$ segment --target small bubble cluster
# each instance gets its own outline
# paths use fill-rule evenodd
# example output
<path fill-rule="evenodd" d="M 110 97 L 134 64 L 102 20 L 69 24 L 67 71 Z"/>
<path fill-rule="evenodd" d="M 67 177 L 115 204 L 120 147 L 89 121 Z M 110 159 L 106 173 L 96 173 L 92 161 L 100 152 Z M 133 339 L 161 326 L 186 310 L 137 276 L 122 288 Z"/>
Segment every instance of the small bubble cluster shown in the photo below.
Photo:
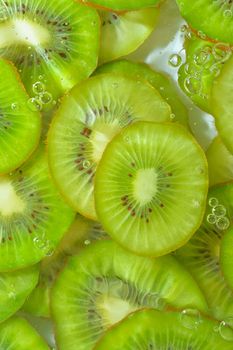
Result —
<path fill-rule="evenodd" d="M 33 111 L 41 111 L 45 105 L 47 105 L 53 102 L 53 98 L 51 94 L 47 90 L 46 92 L 46 88 L 43 82 L 39 81 L 38 81 L 33 84 L 32 88 L 33 94 L 34 92 L 34 97 L 30 98 L 28 101 L 28 107 Z"/>
<path fill-rule="evenodd" d="M 208 202 L 209 206 L 211 209 L 211 214 L 210 212 L 207 216 L 207 222 L 212 225 L 216 225 L 216 227 L 220 230 L 225 230 L 229 227 L 230 223 L 230 222 L 226 215 L 227 214 L 227 210 L 226 209 L 223 205 L 219 203 L 218 199 L 214 197 L 211 197 Z"/>

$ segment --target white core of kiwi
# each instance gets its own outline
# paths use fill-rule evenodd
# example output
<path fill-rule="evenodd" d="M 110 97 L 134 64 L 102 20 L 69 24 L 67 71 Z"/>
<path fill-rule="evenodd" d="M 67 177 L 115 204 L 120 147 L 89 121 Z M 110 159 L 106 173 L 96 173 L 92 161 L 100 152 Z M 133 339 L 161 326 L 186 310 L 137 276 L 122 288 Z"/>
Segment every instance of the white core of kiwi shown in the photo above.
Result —
<path fill-rule="evenodd" d="M 149 168 L 147 169 L 141 169 L 137 171 L 136 177 L 133 183 L 134 193 L 134 197 L 137 202 L 141 204 L 139 205 L 144 205 L 152 201 L 157 192 L 157 175 L 153 168 Z"/>
<path fill-rule="evenodd" d="M 9 216 L 16 213 L 20 213 L 24 211 L 25 208 L 25 204 L 15 191 L 15 190 L 9 179 L 7 177 L 3 177 L 1 178 L 0 179 L 0 199 L 1 197 L 0 206 L 0 214 L 3 216 Z"/>

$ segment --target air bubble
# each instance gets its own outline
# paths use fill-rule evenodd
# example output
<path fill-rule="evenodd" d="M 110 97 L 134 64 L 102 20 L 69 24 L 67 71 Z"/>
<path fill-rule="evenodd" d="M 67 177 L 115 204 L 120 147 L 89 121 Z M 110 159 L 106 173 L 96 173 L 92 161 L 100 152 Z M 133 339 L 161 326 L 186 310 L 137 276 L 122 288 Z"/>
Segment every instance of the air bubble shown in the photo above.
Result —
<path fill-rule="evenodd" d="M 41 101 L 37 98 L 30 98 L 27 102 L 28 106 L 30 109 L 30 110 L 34 111 L 38 111 L 42 110 L 42 105 Z"/>
<path fill-rule="evenodd" d="M 217 228 L 220 230 L 225 230 L 230 226 L 230 222 L 228 218 L 226 217 L 222 217 L 218 218 L 218 219 L 216 223 Z"/>
<path fill-rule="evenodd" d="M 45 92 L 41 94 L 40 94 L 39 98 L 41 103 L 44 104 L 49 104 L 52 100 L 52 96 L 49 92 Z"/>
<path fill-rule="evenodd" d="M 201 83 L 200 79 L 197 78 L 192 76 L 188 76 L 184 81 L 184 86 L 187 92 L 192 95 L 197 94 L 199 94 L 201 90 Z"/>
<path fill-rule="evenodd" d="M 85 160 L 84 160 L 82 164 L 83 166 L 83 168 L 88 169 L 89 168 L 91 163 L 89 162 L 91 161 Z"/>
<path fill-rule="evenodd" d="M 124 138 L 124 142 L 129 143 L 129 139 L 130 140 L 128 136 L 125 136 Z"/>
<path fill-rule="evenodd" d="M 176 115 L 173 113 L 170 114 L 170 119 L 173 120 L 175 119 Z"/>
<path fill-rule="evenodd" d="M 204 32 L 200 31 L 197 32 L 199 33 L 197 33 L 200 38 L 204 40 L 206 39 L 206 34 Z"/>
<path fill-rule="evenodd" d="M 209 53 L 204 50 L 201 50 L 198 54 L 194 55 L 194 62 L 199 66 L 201 66 L 207 62 L 210 56 Z"/>
<path fill-rule="evenodd" d="M 19 110 L 19 104 L 17 103 L 12 103 L 11 105 L 11 109 L 14 110 Z"/>
<path fill-rule="evenodd" d="M 37 82 L 33 84 L 33 88 L 32 88 L 34 93 L 37 95 L 38 95 L 45 91 L 45 87 L 43 83 L 39 82 Z"/>
<path fill-rule="evenodd" d="M 176 54 L 172 54 L 169 58 L 168 62 L 170 66 L 175 67 L 173 68 L 178 67 L 182 64 L 182 59 L 180 55 Z"/>
<path fill-rule="evenodd" d="M 233 318 L 231 317 L 225 320 L 220 322 L 220 323 L 216 328 L 215 326 L 214 331 L 219 333 L 224 340 L 232 342 L 233 340 L 233 328 L 232 330 L 233 324 Z"/>
<path fill-rule="evenodd" d="M 231 18 L 232 16 L 232 11 L 229 9 L 228 9 L 223 12 L 223 16 L 226 18 Z"/>
<path fill-rule="evenodd" d="M 222 205 L 218 205 L 214 207 L 212 211 L 212 213 L 216 215 L 217 217 L 221 217 L 225 216 L 226 212 L 226 208 Z"/>
<path fill-rule="evenodd" d="M 217 220 L 217 217 L 213 214 L 209 214 L 207 217 L 207 222 L 210 224 L 215 224 Z"/>
<path fill-rule="evenodd" d="M 199 325 L 200 325 L 202 321 L 201 316 L 199 311 L 194 309 L 186 309 L 181 312 L 180 319 L 181 322 L 184 327 L 190 329 L 197 329 Z"/>
<path fill-rule="evenodd" d="M 219 203 L 218 199 L 214 197 L 211 197 L 208 202 L 209 204 L 209 206 L 214 207 L 218 205 Z"/>

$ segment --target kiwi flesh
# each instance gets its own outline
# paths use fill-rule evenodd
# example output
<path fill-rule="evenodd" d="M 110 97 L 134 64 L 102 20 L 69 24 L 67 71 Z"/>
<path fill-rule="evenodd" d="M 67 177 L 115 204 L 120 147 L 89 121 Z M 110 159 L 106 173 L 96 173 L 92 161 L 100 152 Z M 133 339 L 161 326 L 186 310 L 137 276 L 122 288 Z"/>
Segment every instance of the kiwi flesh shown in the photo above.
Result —
<path fill-rule="evenodd" d="M 36 147 L 39 141 L 41 129 L 41 120 L 38 112 L 31 111 L 27 103 L 29 98 L 21 82 L 18 74 L 14 66 L 10 63 L 0 58 L 0 74 L 1 78 L 0 85 L 0 174 L 5 174 L 17 168 L 29 157 Z"/>
<path fill-rule="evenodd" d="M 204 214 L 206 197 L 208 188 L 208 175 L 206 158 L 202 150 L 190 133 L 184 128 L 177 124 L 171 123 L 155 123 L 142 121 L 135 123 L 125 129 L 112 140 L 107 147 L 97 169 L 95 181 L 95 204 L 98 217 L 104 228 L 109 235 L 121 245 L 139 255 L 158 256 L 166 254 L 185 244 L 200 225 Z M 190 159 L 192 159 L 192 167 L 190 167 Z"/>
<path fill-rule="evenodd" d="M 102 334 L 113 325 L 135 310 L 147 307 L 162 309 L 169 305 L 180 308 L 194 308 L 206 312 L 206 303 L 197 285 L 189 274 L 173 257 L 169 256 L 153 259 L 137 256 L 123 249 L 111 240 L 104 240 L 94 243 L 82 250 L 77 256 L 70 258 L 67 265 L 58 277 L 52 290 L 51 299 L 52 316 L 55 324 L 55 333 L 58 346 L 60 350 L 91 350 Z"/>
<path fill-rule="evenodd" d="M 47 255 L 51 254 L 74 219 L 74 212 L 63 200 L 54 185 L 50 177 L 45 151 L 42 145 L 33 157 L 21 167 L 9 174 L 0 177 L 0 196 L 2 200 L 0 204 L 0 271 L 7 271 L 22 268 L 37 263 Z"/>
<path fill-rule="evenodd" d="M 35 289 L 34 289 L 24 305 L 24 310 L 33 315 L 39 317 L 50 317 L 50 291 L 54 282 L 58 274 L 64 267 L 68 258 L 76 254 L 86 246 L 97 240 L 106 239 L 109 237 L 103 230 L 98 222 L 88 220 L 78 215 L 68 231 L 64 236 L 62 240 L 52 256 L 44 258 L 40 266 L 40 277 L 39 282 Z"/>
<path fill-rule="evenodd" d="M 228 150 L 223 143 L 220 137 L 218 136 L 214 138 L 207 151 L 206 155 L 208 163 L 209 175 L 209 182 L 210 186 L 222 183 L 233 180 L 233 156 Z"/>
<path fill-rule="evenodd" d="M 45 342 L 34 329 L 25 319 L 19 317 L 15 317 L 10 319 L 5 322 L 0 324 L 0 348 L 3 350 L 25 350 L 29 349 L 44 350 L 49 350 L 49 346 Z"/>
<path fill-rule="evenodd" d="M 0 28 L 0 56 L 8 59 L 15 63 L 20 73 L 27 90 L 32 98 L 32 105 L 36 108 L 40 109 L 44 106 L 50 105 L 71 88 L 79 81 L 90 75 L 97 65 L 99 47 L 100 23 L 99 17 L 96 10 L 83 5 L 74 0 L 42 0 L 38 2 L 37 0 L 2 0 L 0 6 L 1 19 Z"/>
<path fill-rule="evenodd" d="M 156 90 L 152 88 L 149 84 L 116 74 L 103 74 L 91 78 L 77 85 L 64 99 L 54 118 L 48 134 L 48 150 L 49 162 L 52 175 L 59 189 L 66 200 L 77 212 L 93 220 L 97 220 L 94 204 L 93 185 L 93 181 L 97 165 L 108 142 L 126 126 L 138 120 L 151 120 L 159 122 L 170 120 L 171 112 L 170 107 L 162 98 Z"/>
<path fill-rule="evenodd" d="M 113 12 L 103 11 L 99 11 L 102 25 L 101 30 L 100 52 L 99 59 L 99 64 L 113 60 L 131 53 L 137 49 L 148 37 L 154 29 L 159 15 L 159 10 L 158 6 L 153 8 L 148 8 L 135 11 L 131 11 L 120 14 Z M 114 43 L 114 45 L 110 45 L 110 43 Z"/>
<path fill-rule="evenodd" d="M 228 341 L 220 334 L 213 330 L 219 325 L 216 321 L 205 318 L 201 316 L 197 313 L 193 315 L 187 315 L 183 312 L 163 312 L 155 310 L 141 310 L 132 314 L 110 330 L 104 335 L 95 348 L 95 350 L 104 350 L 108 349 L 115 350 L 139 350 L 143 349 L 150 350 L 154 350 L 158 349 L 165 350 L 171 350 L 175 349 L 184 350 L 227 350 L 232 348 L 232 343 Z"/>
<path fill-rule="evenodd" d="M 176 252 L 176 256 L 183 265 L 187 267 L 190 272 L 197 282 L 206 297 L 210 310 L 209 312 L 216 318 L 224 321 L 228 318 L 231 318 L 233 314 L 233 290 L 230 289 L 223 276 L 220 266 L 220 246 L 225 232 L 229 227 L 233 217 L 233 182 L 212 187 L 209 191 L 205 216 L 201 227 L 186 245 Z"/>
<path fill-rule="evenodd" d="M 231 56 L 222 69 L 220 74 L 215 80 L 213 85 L 211 103 L 212 101 L 212 106 L 213 114 L 215 118 L 215 123 L 220 136 L 223 142 L 229 150 L 232 155 L 233 153 L 233 140 L 232 136 L 233 132 L 233 123 L 232 119 L 233 109 L 232 101 L 233 97 L 233 56 Z"/>
<path fill-rule="evenodd" d="M 198 31 L 219 42 L 223 42 L 233 44 L 233 23 L 232 19 L 233 11 L 233 4 L 231 0 L 197 0 L 193 1 L 187 0 L 176 0 L 182 15 L 192 27 Z"/>
<path fill-rule="evenodd" d="M 220 250 L 220 265 L 226 281 L 232 290 L 233 290 L 233 273 L 232 275 L 233 268 L 232 270 L 233 264 L 233 256 L 232 251 L 233 241 L 232 236 L 233 238 L 233 230 L 231 226 L 224 235 L 221 241 Z"/>
<path fill-rule="evenodd" d="M 116 61 L 107 63 L 98 67 L 94 74 L 112 73 L 116 73 L 120 74 L 134 78 L 145 80 L 150 84 L 156 89 L 158 90 L 161 95 L 167 103 L 171 106 L 172 112 L 172 119 L 174 122 L 178 122 L 187 128 L 189 128 L 188 112 L 186 107 L 182 102 L 176 89 L 172 82 L 168 77 L 161 73 L 157 72 L 150 68 L 148 64 L 142 63 L 136 63 L 123 59 Z"/>
<path fill-rule="evenodd" d="M 96 6 L 98 8 L 102 8 L 106 10 L 124 11 L 128 11 L 137 10 L 142 8 L 154 6 L 160 2 L 160 0 L 127 0 L 127 2 L 124 0 L 79 0 L 85 4 L 92 6 Z"/>

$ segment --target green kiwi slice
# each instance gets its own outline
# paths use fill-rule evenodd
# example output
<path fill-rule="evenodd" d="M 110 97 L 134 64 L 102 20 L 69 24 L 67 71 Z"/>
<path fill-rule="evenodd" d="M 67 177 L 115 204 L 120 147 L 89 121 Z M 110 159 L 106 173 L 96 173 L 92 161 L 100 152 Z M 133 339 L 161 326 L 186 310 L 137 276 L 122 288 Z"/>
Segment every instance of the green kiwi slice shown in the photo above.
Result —
<path fill-rule="evenodd" d="M 208 185 L 207 163 L 203 151 L 189 132 L 178 124 L 166 123 L 138 122 L 125 129 L 109 143 L 98 166 L 95 181 L 95 201 L 98 218 L 109 235 L 124 247 L 140 255 L 158 256 L 163 255 L 185 244 L 202 222 Z M 189 165 L 192 158 L 192 166 Z"/>
<path fill-rule="evenodd" d="M 29 294 L 30 294 L 35 287 L 38 281 L 39 273 L 38 266 L 34 266 L 29 268 L 12 272 L 0 273 L 0 307 L 1 311 L 0 316 L 0 322 L 3 322 L 21 308 Z"/>
<path fill-rule="evenodd" d="M 209 37 L 220 42 L 233 43 L 233 23 L 232 19 L 233 11 L 233 4 L 231 0 L 197 0 L 193 1 L 187 0 L 176 0 L 182 15 L 192 27 L 201 32 L 205 34 Z"/>
<path fill-rule="evenodd" d="M 233 231 L 232 226 L 224 235 L 221 241 L 220 250 L 220 265 L 224 275 L 225 279 L 233 291 L 233 273 L 232 275 L 233 267 L 233 255 L 232 251 L 233 241 Z"/>
<path fill-rule="evenodd" d="M 189 128 L 188 112 L 186 107 L 182 102 L 174 85 L 168 77 L 161 73 L 155 71 L 149 67 L 149 65 L 142 63 L 135 63 L 124 59 L 104 64 L 96 69 L 95 74 L 112 73 L 116 73 L 120 74 L 134 78 L 145 80 L 158 90 L 161 95 L 167 103 L 171 106 L 172 112 L 172 118 L 174 122 L 178 122 L 187 128 Z"/>
<path fill-rule="evenodd" d="M 189 273 L 170 256 L 154 259 L 137 256 L 123 249 L 111 240 L 104 240 L 92 244 L 81 251 L 77 256 L 70 258 L 66 267 L 60 274 L 52 290 L 51 304 L 57 342 L 59 350 L 91 350 L 104 332 L 131 312 L 146 307 L 161 309 L 165 308 L 168 304 L 180 308 L 195 308 L 206 312 L 206 303 L 197 285 Z"/>
<path fill-rule="evenodd" d="M 49 346 L 45 342 L 34 329 L 25 319 L 18 317 L 14 317 L 5 322 L 0 325 L 0 348 L 3 350 L 27 350 L 31 349 L 42 350 L 49 350 Z"/>
<path fill-rule="evenodd" d="M 149 84 L 116 74 L 106 74 L 93 77 L 78 85 L 64 98 L 62 103 L 52 122 L 48 137 L 48 150 L 49 162 L 52 175 L 57 185 L 64 197 L 73 208 L 84 216 L 95 220 L 97 219 L 94 205 L 93 184 L 93 180 L 97 165 L 108 142 L 126 126 L 138 120 L 149 120 L 161 122 L 170 120 L 171 112 L 169 105 L 165 102 L 156 90 L 152 88 Z"/>
<path fill-rule="evenodd" d="M 29 313 L 39 317 L 50 317 L 50 290 L 58 274 L 62 269 L 64 267 L 68 257 L 77 254 L 82 249 L 96 240 L 107 239 L 108 235 L 103 230 L 98 222 L 88 220 L 78 215 L 76 219 L 68 231 L 64 236 L 62 240 L 52 256 L 46 258 L 41 262 L 40 271 L 40 279 L 38 284 L 31 294 L 24 305 L 24 310 Z"/>
<path fill-rule="evenodd" d="M 163 312 L 155 310 L 142 310 L 134 313 L 125 319 L 106 333 L 99 342 L 94 350 L 104 350 L 108 349 L 115 350 L 145 350 L 171 350 L 175 349 L 184 350 L 228 350 L 232 349 L 232 343 L 223 338 L 225 338 L 226 333 L 231 334 L 230 328 L 221 333 L 214 330 L 219 324 L 215 321 L 202 317 L 198 312 L 192 315 L 188 315 L 183 312 Z"/>
<path fill-rule="evenodd" d="M 233 140 L 232 136 L 233 132 L 233 123 L 232 119 L 233 109 L 232 101 L 233 97 L 233 57 L 231 57 L 221 70 L 221 74 L 218 76 L 214 82 L 212 93 L 212 100 L 211 98 L 213 114 L 215 118 L 216 126 L 222 140 L 230 152 L 233 154 Z"/>
<path fill-rule="evenodd" d="M 160 0 L 126 0 L 128 1 L 122 0 L 79 0 L 85 4 L 90 5 L 97 6 L 95 7 L 99 8 L 118 11 L 137 10 L 143 8 L 152 6 L 158 4 Z"/>
<path fill-rule="evenodd" d="M 186 245 L 176 252 L 176 256 L 189 270 L 195 279 L 205 295 L 210 308 L 210 313 L 216 318 L 225 321 L 233 316 L 233 292 L 227 284 L 223 276 L 220 266 L 220 246 L 224 233 L 232 221 L 233 217 L 233 182 L 226 184 L 216 186 L 210 189 L 208 196 L 206 211 L 202 226 L 200 228 Z"/>
<path fill-rule="evenodd" d="M 47 255 L 51 254 L 74 219 L 74 212 L 64 202 L 51 180 L 48 168 L 46 156 L 42 146 L 32 159 L 31 159 L 20 168 L 8 175 L 0 177 L 0 198 L 2 199 L 0 203 L 0 271 L 5 271 L 19 269 L 38 262 Z"/>
<path fill-rule="evenodd" d="M 45 105 L 50 104 L 64 93 L 74 86 L 77 82 L 89 76 L 96 67 L 98 58 L 99 44 L 100 21 L 97 11 L 81 4 L 74 0 L 40 0 L 39 2 L 36 0 L 2 0 L 0 6 L 1 19 L 0 26 L 0 56 L 8 59 L 14 62 L 21 73 L 22 79 L 32 99 L 32 105 L 36 108 L 40 109 Z"/>
<path fill-rule="evenodd" d="M 228 150 L 223 143 L 220 137 L 215 137 L 215 138 L 210 145 L 206 153 L 208 163 L 209 175 L 209 179 L 210 187 L 219 183 L 223 183 L 228 181 L 233 180 L 233 156 Z"/>
<path fill-rule="evenodd" d="M 34 150 L 39 142 L 41 127 L 41 122 L 39 114 L 37 112 L 31 111 L 27 104 L 29 98 L 19 78 L 19 76 L 16 70 L 12 64 L 4 60 L 0 59 L 0 74 L 1 78 L 0 83 L 0 174 L 5 174 L 19 167 L 30 155 Z"/>
<path fill-rule="evenodd" d="M 106 11 L 99 11 L 102 22 L 101 34 L 100 49 L 99 62 L 103 63 L 129 54 L 137 49 L 147 38 L 152 32 L 156 25 L 159 13 L 158 6 L 153 8 L 148 8 L 135 11 L 131 11 L 120 14 Z M 109 44 L 114 42 L 114 45 Z"/>
<path fill-rule="evenodd" d="M 178 72 L 178 81 L 180 86 L 187 96 L 189 96 L 196 105 L 203 110 L 209 113 L 213 112 L 212 111 L 211 92 L 214 79 L 219 75 L 223 65 L 231 57 L 231 50 L 230 45 L 219 43 L 215 43 L 207 41 L 193 35 L 188 39 L 187 39 L 184 46 L 186 54 L 186 60 L 181 66 Z"/>

